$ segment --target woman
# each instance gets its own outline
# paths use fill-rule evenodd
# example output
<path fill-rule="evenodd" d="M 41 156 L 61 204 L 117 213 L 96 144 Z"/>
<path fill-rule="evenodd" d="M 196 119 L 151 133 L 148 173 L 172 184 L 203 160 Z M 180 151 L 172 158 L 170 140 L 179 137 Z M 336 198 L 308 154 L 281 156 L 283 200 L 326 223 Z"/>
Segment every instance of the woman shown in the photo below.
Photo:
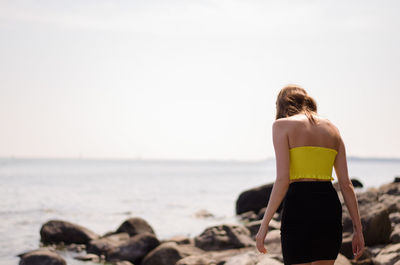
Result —
<path fill-rule="evenodd" d="M 285 265 L 292 264 L 333 265 L 341 247 L 343 226 L 342 225 L 342 207 L 337 193 L 332 184 L 332 168 L 334 167 L 341 191 L 353 223 L 352 249 L 356 260 L 362 255 L 364 248 L 364 241 L 357 200 L 354 192 L 354 188 L 348 175 L 345 146 L 338 130 L 330 121 L 321 117 L 317 113 L 317 107 L 314 99 L 308 95 L 304 89 L 296 85 L 290 85 L 283 88 L 278 95 L 276 103 L 277 112 L 275 121 L 272 126 L 277 175 L 263 219 L 256 237 L 257 249 L 262 253 L 266 253 L 264 242 L 268 229 L 268 224 L 284 198 L 281 222 L 281 238 L 282 252 Z"/>

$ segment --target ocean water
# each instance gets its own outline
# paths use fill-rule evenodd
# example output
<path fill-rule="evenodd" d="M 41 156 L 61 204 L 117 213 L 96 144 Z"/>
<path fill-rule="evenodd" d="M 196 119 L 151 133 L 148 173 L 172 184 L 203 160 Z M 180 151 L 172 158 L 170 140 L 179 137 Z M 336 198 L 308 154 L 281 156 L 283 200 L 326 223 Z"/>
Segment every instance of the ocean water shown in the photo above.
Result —
<path fill-rule="evenodd" d="M 117 160 L 0 158 L 0 264 L 18 264 L 19 259 L 16 255 L 20 253 L 38 248 L 40 238 L 39 231 L 42 224 L 51 219 L 61 219 L 80 224 L 100 234 L 115 230 L 126 218 L 137 216 L 144 218 L 153 228 L 158 238 L 163 239 L 176 235 L 197 236 L 208 226 L 226 223 L 238 223 L 235 213 L 235 203 L 240 193 L 245 190 L 275 181 L 275 163 L 273 159 L 253 162 L 233 161 L 175 161 L 153 160 Z M 400 160 L 364 159 L 348 158 L 349 175 L 357 178 L 364 184 L 364 188 L 358 191 L 392 182 L 394 177 L 400 175 Z M 91 263 L 76 261 L 67 253 L 61 253 L 67 260 L 68 264 L 82 265 Z M 196 212 L 205 210 L 214 216 L 206 218 L 196 217 Z"/>

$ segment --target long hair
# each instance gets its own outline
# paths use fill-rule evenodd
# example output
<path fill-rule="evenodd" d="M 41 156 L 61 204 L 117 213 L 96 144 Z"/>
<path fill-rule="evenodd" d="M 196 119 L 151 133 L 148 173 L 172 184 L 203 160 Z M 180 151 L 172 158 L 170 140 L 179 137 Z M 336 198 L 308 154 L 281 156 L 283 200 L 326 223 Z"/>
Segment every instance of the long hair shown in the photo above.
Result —
<path fill-rule="evenodd" d="M 292 84 L 286 86 L 282 88 L 277 97 L 276 105 L 277 111 L 276 115 L 276 119 L 288 117 L 299 113 L 303 111 L 311 123 L 315 124 L 317 122 L 312 115 L 317 113 L 317 106 L 316 102 L 312 97 L 308 95 L 304 88 L 297 85 Z"/>

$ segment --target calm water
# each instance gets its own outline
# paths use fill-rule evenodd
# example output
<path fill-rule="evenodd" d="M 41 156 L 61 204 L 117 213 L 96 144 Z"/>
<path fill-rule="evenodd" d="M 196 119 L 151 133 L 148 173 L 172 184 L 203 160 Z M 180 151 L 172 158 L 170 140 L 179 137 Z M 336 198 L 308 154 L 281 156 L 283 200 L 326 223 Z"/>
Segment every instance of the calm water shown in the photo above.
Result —
<path fill-rule="evenodd" d="M 115 229 L 128 217 L 139 216 L 147 220 L 160 240 L 176 235 L 194 236 L 201 233 L 207 226 L 224 223 L 237 223 L 235 216 L 235 202 L 240 193 L 244 190 L 275 181 L 275 160 L 255 162 L 217 161 L 173 161 L 117 160 L 55 159 L 19 159 L 1 158 L 0 163 L 0 215 L 1 219 L 0 234 L 0 264 L 17 264 L 19 260 L 15 254 L 38 248 L 40 239 L 39 231 L 42 224 L 50 219 L 61 219 L 77 223 L 87 227 L 97 233 L 102 234 Z M 400 160 L 361 160 L 348 158 L 350 177 L 356 177 L 364 183 L 365 188 L 378 186 L 392 181 L 395 175 L 400 175 Z M 215 217 L 203 219 L 195 217 L 195 213 L 203 209 L 213 214 Z M 74 260 L 64 252 L 68 264 L 91 264 Z"/>

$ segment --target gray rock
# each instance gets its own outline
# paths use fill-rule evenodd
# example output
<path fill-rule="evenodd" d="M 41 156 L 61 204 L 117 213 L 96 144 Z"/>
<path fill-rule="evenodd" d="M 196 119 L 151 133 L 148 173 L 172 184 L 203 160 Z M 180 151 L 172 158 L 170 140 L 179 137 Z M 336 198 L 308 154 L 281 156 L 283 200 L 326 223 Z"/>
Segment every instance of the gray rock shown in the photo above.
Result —
<path fill-rule="evenodd" d="M 116 233 L 120 233 L 125 232 L 129 234 L 130 236 L 134 236 L 138 234 L 147 232 L 155 235 L 153 228 L 149 225 L 147 221 L 140 217 L 132 217 L 134 218 L 130 218 L 123 222 L 120 226 L 116 231 Z"/>
<path fill-rule="evenodd" d="M 57 244 L 62 242 L 66 244 L 73 244 L 71 243 L 80 244 L 87 244 L 90 240 L 97 239 L 98 235 L 86 228 L 82 226 L 72 223 L 66 221 L 58 220 L 51 220 L 42 225 L 40 232 L 41 237 L 41 241 L 45 244 L 50 244 L 54 243 Z"/>
<path fill-rule="evenodd" d="M 202 233 L 194 238 L 195 246 L 200 248 L 204 250 L 220 250 L 234 248 L 241 248 L 251 246 L 255 246 L 255 242 L 251 239 L 250 231 L 245 227 L 240 225 L 232 224 L 223 224 L 206 228 Z"/>
<path fill-rule="evenodd" d="M 132 237 L 127 241 L 112 249 L 109 254 L 106 258 L 110 261 L 119 261 L 126 260 L 131 262 L 135 264 L 140 264 L 143 258 L 152 250 L 159 245 L 159 242 L 155 235 L 147 232 L 141 233 Z"/>
<path fill-rule="evenodd" d="M 392 265 L 396 262 L 400 260 L 400 243 L 396 243 L 398 244 L 390 244 L 383 248 L 377 256 L 373 258 L 373 261 L 375 265 Z"/>
<path fill-rule="evenodd" d="M 88 243 L 87 248 L 87 253 L 92 253 L 100 256 L 101 255 L 108 256 L 111 250 L 117 247 L 121 244 L 129 240 L 130 237 L 128 233 L 119 233 L 117 234 L 112 234 L 98 239 L 92 240 Z"/>
<path fill-rule="evenodd" d="M 66 265 L 66 261 L 59 255 L 55 252 L 51 251 L 48 249 L 40 249 L 32 251 L 23 254 L 20 256 L 20 260 L 19 265 Z"/>

